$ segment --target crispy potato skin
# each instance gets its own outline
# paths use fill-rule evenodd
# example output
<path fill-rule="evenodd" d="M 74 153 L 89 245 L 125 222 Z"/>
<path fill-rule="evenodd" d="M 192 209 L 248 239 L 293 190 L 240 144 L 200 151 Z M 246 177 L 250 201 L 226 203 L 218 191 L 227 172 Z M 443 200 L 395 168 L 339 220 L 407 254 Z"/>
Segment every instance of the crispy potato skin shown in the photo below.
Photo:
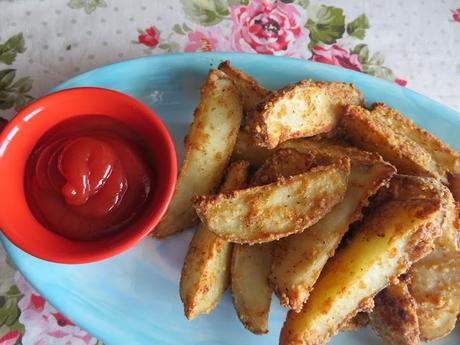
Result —
<path fill-rule="evenodd" d="M 369 315 L 371 325 L 373 329 L 382 341 L 383 344 L 392 345 L 420 345 L 420 335 L 418 319 L 416 311 L 416 302 L 409 292 L 406 281 L 402 281 L 398 283 L 390 285 L 378 294 L 374 299 L 374 309 Z"/>
<path fill-rule="evenodd" d="M 221 181 L 234 147 L 237 136 L 241 123 L 243 113 L 240 93 L 226 74 L 217 70 L 210 70 L 206 81 L 201 90 L 201 98 L 200 103 L 195 111 L 193 122 L 185 141 L 185 155 L 171 202 L 163 218 L 152 233 L 155 238 L 163 238 L 183 230 L 192 225 L 198 220 L 192 205 L 192 197 L 213 192 Z"/>
<path fill-rule="evenodd" d="M 448 180 L 449 188 L 451 191 L 454 198 L 457 202 L 460 202 L 460 174 L 454 173 L 448 173 Z"/>
<path fill-rule="evenodd" d="M 199 315 L 209 313 L 218 303 L 222 295 L 229 285 L 230 273 L 230 263 L 232 252 L 232 244 L 221 239 L 207 229 L 205 224 L 200 224 L 191 241 L 184 263 L 181 274 L 180 283 L 180 296 L 184 306 L 184 312 L 187 319 L 193 319 Z M 244 161 L 238 161 L 231 164 L 228 170 L 226 179 L 221 188 L 223 192 L 246 187 L 249 163 Z"/>
<path fill-rule="evenodd" d="M 270 270 L 271 260 L 271 243 L 256 245 L 251 246 L 234 244 L 234 248 L 231 263 L 231 284 L 233 303 L 238 316 L 244 326 L 250 331 L 256 334 L 264 334 L 268 332 L 268 320 L 272 294 L 272 290 L 268 283 L 268 275 Z"/>
<path fill-rule="evenodd" d="M 222 71 L 228 75 L 232 80 L 240 91 L 242 95 L 244 112 L 247 114 L 255 109 L 258 103 L 259 103 L 266 97 L 270 94 L 270 91 L 265 88 L 258 83 L 254 78 L 248 75 L 242 71 L 233 67 L 228 60 L 223 62 L 219 65 L 218 69 Z"/>
<path fill-rule="evenodd" d="M 270 150 L 256 145 L 255 144 L 251 137 L 244 129 L 239 131 L 237 138 L 231 160 L 244 160 L 248 161 L 253 168 L 257 168 L 261 166 L 265 160 L 273 154 L 274 150 Z"/>
<path fill-rule="evenodd" d="M 368 309 L 369 305 L 375 295 L 409 268 L 412 263 L 430 252 L 433 244 L 433 237 L 439 232 L 436 228 L 435 221 L 441 209 L 440 203 L 429 200 L 409 200 L 407 201 L 391 201 L 383 204 L 372 212 L 359 226 L 355 234 L 343 248 L 327 263 L 310 296 L 300 313 L 290 310 L 281 332 L 280 345 L 297 344 L 318 345 L 325 344 L 340 328 L 346 321 L 364 308 Z"/>
<path fill-rule="evenodd" d="M 282 178 L 273 183 L 228 193 L 224 193 L 217 195 L 194 197 L 194 206 L 201 220 L 208 225 L 209 229 L 225 240 L 242 244 L 251 244 L 269 242 L 299 232 L 316 223 L 330 211 L 332 207 L 343 199 L 350 171 L 350 162 L 348 158 L 342 158 L 333 164 L 314 168 L 303 174 L 296 175 L 289 178 Z"/>
<path fill-rule="evenodd" d="M 291 236 L 281 240 L 274 245 L 273 262 L 270 277 L 270 282 L 280 300 L 281 305 L 299 312 L 306 301 L 328 259 L 333 256 L 343 237 L 348 230 L 350 224 L 360 219 L 362 215 L 362 210 L 368 203 L 368 199 L 379 190 L 382 186 L 386 186 L 395 172 L 395 168 L 385 162 L 378 162 L 374 164 L 356 164 L 352 166 L 346 194 L 343 201 L 335 206 L 323 219 L 302 233 Z"/>
<path fill-rule="evenodd" d="M 301 153 L 293 149 L 282 149 L 275 150 L 275 153 L 264 162 L 261 166 L 254 174 L 250 183 L 251 186 L 258 186 L 275 182 L 281 178 L 285 178 L 307 172 L 311 168 L 317 165 L 315 161 L 315 156 L 307 153 Z"/>
<path fill-rule="evenodd" d="M 369 314 L 366 312 L 358 312 L 357 315 L 350 319 L 346 321 L 346 322 L 340 329 L 340 331 L 347 332 L 353 332 L 366 327 L 369 323 Z"/>
<path fill-rule="evenodd" d="M 419 127 L 413 122 L 399 113 L 395 110 L 382 103 L 374 103 L 371 112 L 373 118 L 377 119 L 401 136 L 408 137 L 422 147 L 425 151 L 429 153 L 438 166 L 438 168 L 444 176 L 448 172 L 456 174 L 460 174 L 460 153 L 452 148 L 429 132 Z"/>
<path fill-rule="evenodd" d="M 313 138 L 303 138 L 301 139 L 296 139 L 287 141 L 278 146 L 281 148 L 291 148 L 303 153 L 313 155 L 318 160 L 322 159 L 325 161 L 329 160 L 332 161 L 344 157 L 350 158 L 352 164 L 371 164 L 381 162 L 383 161 L 382 157 L 376 153 L 364 151 L 352 146 L 340 145 L 333 141 L 332 140 L 324 139 L 317 140 Z"/>
<path fill-rule="evenodd" d="M 425 341 L 435 340 L 446 336 L 453 330 L 456 320 L 456 316 L 460 311 L 460 258 L 459 243 L 460 233 L 458 228 L 457 209 L 451 192 L 436 179 L 397 175 L 391 182 L 388 192 L 390 198 L 399 200 L 422 199 L 432 200 L 439 199 L 442 205 L 443 213 L 439 220 L 442 230 L 441 235 L 435 240 L 433 252 L 412 266 L 410 270 L 411 280 L 409 284 L 409 289 L 417 304 L 417 313 L 420 331 L 420 338 Z"/>
<path fill-rule="evenodd" d="M 360 91 L 350 84 L 330 82 L 316 82 L 309 80 L 303 80 L 272 93 L 256 106 L 256 110 L 248 115 L 246 128 L 259 146 L 270 148 L 274 148 L 280 143 L 290 139 L 313 136 L 317 134 L 328 132 L 334 129 L 343 110 L 343 105 L 348 104 L 362 105 L 363 97 Z"/>

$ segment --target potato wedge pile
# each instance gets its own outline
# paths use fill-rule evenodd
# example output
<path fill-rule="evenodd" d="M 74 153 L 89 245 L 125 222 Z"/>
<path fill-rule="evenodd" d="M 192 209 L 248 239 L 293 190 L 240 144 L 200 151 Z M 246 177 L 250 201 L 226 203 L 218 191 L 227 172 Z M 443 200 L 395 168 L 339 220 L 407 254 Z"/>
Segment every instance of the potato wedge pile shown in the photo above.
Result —
<path fill-rule="evenodd" d="M 377 103 L 366 109 L 362 92 L 351 84 L 303 80 L 276 91 L 267 90 L 253 78 L 225 61 L 216 69 L 211 69 L 201 91 L 201 98 L 185 142 L 185 155 L 171 204 L 152 236 L 163 238 L 183 230 L 199 222 L 186 255 L 180 280 L 180 296 L 188 320 L 210 312 L 219 302 L 226 289 L 230 288 L 236 313 L 244 327 L 256 335 L 269 332 L 268 322 L 273 293 L 288 311 L 280 336 L 280 345 L 324 345 L 339 331 L 354 331 L 370 324 L 383 344 L 410 345 L 445 337 L 454 329 L 460 309 L 460 206 L 460 154 L 456 151 L 385 104 Z"/>

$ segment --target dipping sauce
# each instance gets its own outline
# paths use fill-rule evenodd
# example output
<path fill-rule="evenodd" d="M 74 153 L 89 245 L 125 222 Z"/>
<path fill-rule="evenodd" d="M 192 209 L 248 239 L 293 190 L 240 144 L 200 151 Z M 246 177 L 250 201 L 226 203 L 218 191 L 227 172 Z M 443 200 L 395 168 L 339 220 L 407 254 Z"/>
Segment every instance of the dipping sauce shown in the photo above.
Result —
<path fill-rule="evenodd" d="M 153 179 L 152 158 L 147 146 L 139 135 L 126 125 L 109 117 L 97 115 L 87 115 L 64 121 L 49 130 L 37 143 L 27 162 L 25 178 L 25 189 L 29 205 L 36 218 L 48 229 L 68 238 L 80 240 L 90 240 L 100 238 L 121 230 L 134 222 L 146 207 L 152 188 Z"/>

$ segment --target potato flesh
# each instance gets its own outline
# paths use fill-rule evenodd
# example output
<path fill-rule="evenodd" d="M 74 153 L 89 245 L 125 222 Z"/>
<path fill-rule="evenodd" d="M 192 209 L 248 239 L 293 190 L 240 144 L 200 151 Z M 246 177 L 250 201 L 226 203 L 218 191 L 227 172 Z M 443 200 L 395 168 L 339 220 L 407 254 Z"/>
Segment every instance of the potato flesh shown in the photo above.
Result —
<path fill-rule="evenodd" d="M 401 281 L 396 284 L 392 284 L 379 293 L 374 299 L 375 305 L 373 311 L 369 314 L 370 318 L 370 324 L 383 343 L 389 345 L 420 345 L 420 336 L 419 325 L 416 310 L 416 302 L 409 292 L 406 281 Z"/>
<path fill-rule="evenodd" d="M 460 312 L 460 252 L 456 251 L 445 251 L 436 249 L 433 253 L 416 263 L 411 269 L 412 281 L 410 285 L 410 291 L 417 304 L 417 309 L 422 341 L 430 341 L 444 337 L 451 333 L 455 326 L 457 320 L 457 316 Z"/>
<path fill-rule="evenodd" d="M 341 325 L 363 308 L 373 297 L 377 293 L 409 268 L 414 257 L 419 258 L 428 253 L 433 241 L 433 220 L 437 217 L 441 204 L 426 200 L 410 200 L 405 202 L 394 201 L 383 204 L 364 220 L 353 238 L 327 263 L 308 300 L 300 313 L 289 311 L 286 321 L 281 332 L 280 345 L 294 344 L 298 345 L 302 344 L 315 345 L 325 344 L 331 336 L 337 333 Z"/>
<path fill-rule="evenodd" d="M 350 224 L 360 218 L 362 208 L 367 205 L 369 197 L 376 193 L 379 188 L 387 183 L 395 171 L 393 167 L 385 163 L 378 163 L 374 165 L 356 165 L 352 167 L 347 190 L 343 201 L 335 206 L 323 219 L 302 233 L 291 236 L 282 240 L 275 244 L 274 257 L 270 277 L 270 281 L 283 306 L 299 311 L 307 299 L 321 271 L 329 258 L 334 255 L 335 251 L 343 237 L 348 230 Z"/>
<path fill-rule="evenodd" d="M 261 166 L 265 160 L 273 154 L 273 150 L 271 150 L 261 147 L 255 145 L 250 135 L 244 130 L 240 130 L 238 134 L 234 149 L 232 156 L 232 160 L 245 160 L 249 162 L 253 168 L 257 168 Z"/>
<path fill-rule="evenodd" d="M 290 139 L 313 136 L 317 134 L 328 132 L 335 128 L 342 110 L 342 104 L 362 104 L 363 100 L 362 94 L 350 84 L 329 82 L 316 82 L 304 80 L 272 93 L 259 104 L 254 112 L 248 115 L 246 128 L 258 145 L 270 149 L 274 148 L 279 144 Z"/>
<path fill-rule="evenodd" d="M 331 210 L 333 206 L 342 200 L 345 193 L 350 167 L 348 158 L 344 158 L 331 165 L 314 168 L 305 173 L 262 186 L 253 187 L 231 193 L 195 198 L 194 206 L 201 220 L 217 235 L 229 241 L 244 244 L 250 244 L 268 242 L 302 231 L 318 221 Z"/>
<path fill-rule="evenodd" d="M 230 263 L 232 251 L 232 244 L 223 240 L 207 229 L 207 226 L 201 223 L 195 233 L 192 239 L 183 265 L 180 282 L 180 296 L 184 306 L 184 311 L 185 315 L 188 319 L 192 319 L 202 314 L 209 313 L 218 303 L 222 295 L 229 285 L 230 273 Z M 224 192 L 233 190 L 245 187 L 247 180 L 248 170 L 249 164 L 244 161 L 238 161 L 231 164 L 228 170 L 227 177 L 221 189 Z"/>
<path fill-rule="evenodd" d="M 254 246 L 235 244 L 231 262 L 231 285 L 233 301 L 238 317 L 247 329 L 256 334 L 264 334 L 268 332 L 268 320 L 272 294 L 272 290 L 268 283 L 268 276 L 271 264 L 271 244 L 252 245 Z"/>
<path fill-rule="evenodd" d="M 192 205 L 192 196 L 212 193 L 221 181 L 233 149 L 240 126 L 243 112 L 242 108 L 241 95 L 230 79 L 223 72 L 216 70 L 210 70 L 206 81 L 201 91 L 201 100 L 195 112 L 194 119 L 185 142 L 185 155 L 171 202 L 164 216 L 153 232 L 153 236 L 160 238 L 179 232 L 194 224 L 198 220 Z"/>

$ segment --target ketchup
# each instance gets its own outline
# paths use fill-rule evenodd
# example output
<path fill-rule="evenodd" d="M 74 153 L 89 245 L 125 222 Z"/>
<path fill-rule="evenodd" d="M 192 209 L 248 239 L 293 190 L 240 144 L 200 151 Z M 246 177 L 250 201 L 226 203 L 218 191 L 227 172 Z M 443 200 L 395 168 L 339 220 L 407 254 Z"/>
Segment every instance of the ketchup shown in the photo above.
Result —
<path fill-rule="evenodd" d="M 26 168 L 25 185 L 29 206 L 37 219 L 48 229 L 71 239 L 84 240 L 96 239 L 121 230 L 135 221 L 145 208 L 151 192 L 153 179 L 152 159 L 146 145 L 137 133 L 119 121 L 101 115 L 87 115 L 64 121 L 51 129 L 39 140 L 28 160 Z"/>

